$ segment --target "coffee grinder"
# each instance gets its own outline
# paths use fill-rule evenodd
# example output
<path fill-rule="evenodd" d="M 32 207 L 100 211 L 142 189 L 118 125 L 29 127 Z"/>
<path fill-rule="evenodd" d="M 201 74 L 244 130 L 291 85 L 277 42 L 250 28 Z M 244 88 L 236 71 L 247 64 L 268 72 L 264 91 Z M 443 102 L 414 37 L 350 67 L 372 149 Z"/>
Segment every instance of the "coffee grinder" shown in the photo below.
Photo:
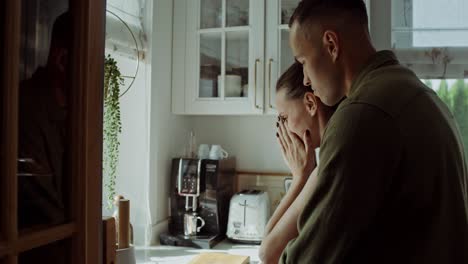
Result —
<path fill-rule="evenodd" d="M 177 158 L 172 161 L 171 185 L 170 196 L 170 205 L 169 232 L 160 235 L 160 242 L 165 245 L 182 246 L 186 246 L 200 248 L 211 248 L 224 239 L 226 233 L 230 199 L 234 192 L 235 159 L 231 158 L 218 160 L 182 158 Z"/>

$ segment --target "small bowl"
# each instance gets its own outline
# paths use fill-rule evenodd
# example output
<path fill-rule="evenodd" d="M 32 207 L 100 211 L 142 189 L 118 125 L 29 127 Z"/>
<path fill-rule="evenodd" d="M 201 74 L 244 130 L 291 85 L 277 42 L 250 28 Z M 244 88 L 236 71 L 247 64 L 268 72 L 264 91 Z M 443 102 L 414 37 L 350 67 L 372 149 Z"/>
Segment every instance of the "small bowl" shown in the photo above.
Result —
<path fill-rule="evenodd" d="M 136 264 L 136 262 L 134 246 L 130 246 L 129 248 L 119 249 L 116 250 L 116 264 Z"/>

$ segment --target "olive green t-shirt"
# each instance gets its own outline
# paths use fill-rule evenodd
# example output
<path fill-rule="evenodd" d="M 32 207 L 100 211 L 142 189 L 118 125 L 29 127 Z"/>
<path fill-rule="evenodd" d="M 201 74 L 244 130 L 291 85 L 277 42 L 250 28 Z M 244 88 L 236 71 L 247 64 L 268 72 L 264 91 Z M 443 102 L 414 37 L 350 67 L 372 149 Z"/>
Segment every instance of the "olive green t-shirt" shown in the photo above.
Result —
<path fill-rule="evenodd" d="M 281 263 L 468 263 L 468 208 L 467 167 L 461 137 L 453 116 L 436 94 L 422 83 L 413 72 L 400 65 L 391 51 L 382 51 L 375 54 L 354 81 L 347 99 L 342 102 L 329 122 L 322 140 L 317 188 L 310 198 L 298 221 L 299 235 L 289 243 L 280 259 Z"/>

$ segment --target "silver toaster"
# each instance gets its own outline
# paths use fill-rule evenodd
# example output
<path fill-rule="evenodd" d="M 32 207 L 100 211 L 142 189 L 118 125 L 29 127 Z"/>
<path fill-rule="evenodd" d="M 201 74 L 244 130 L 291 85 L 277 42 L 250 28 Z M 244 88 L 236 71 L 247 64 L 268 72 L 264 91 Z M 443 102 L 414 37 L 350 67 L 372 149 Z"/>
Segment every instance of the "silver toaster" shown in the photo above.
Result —
<path fill-rule="evenodd" d="M 244 190 L 239 192 L 232 197 L 230 203 L 228 225 L 226 234 L 229 239 L 235 242 L 254 244 L 260 244 L 263 237 L 265 228 L 270 215 L 270 204 L 268 194 L 267 192 L 256 190 Z"/>

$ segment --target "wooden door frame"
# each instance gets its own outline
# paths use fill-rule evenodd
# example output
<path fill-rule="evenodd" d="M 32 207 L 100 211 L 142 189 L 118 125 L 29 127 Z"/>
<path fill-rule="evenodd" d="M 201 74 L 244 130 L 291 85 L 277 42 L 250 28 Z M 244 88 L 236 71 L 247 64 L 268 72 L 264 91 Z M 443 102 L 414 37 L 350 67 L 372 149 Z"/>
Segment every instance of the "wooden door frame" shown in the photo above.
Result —
<path fill-rule="evenodd" d="M 2 52 L 3 62 L 3 69 L 2 78 L 3 92 L 1 100 L 3 108 L 1 122 L 2 122 L 1 141 L 0 147 L 3 155 L 0 161 L 1 184 L 0 188 L 2 193 L 0 207 L 7 208 L 1 215 L 1 223 L 0 232 L 5 236 L 1 238 L 4 244 L 0 250 L 0 254 L 6 255 L 12 251 L 11 245 L 15 245 L 18 239 L 17 222 L 17 184 L 16 169 L 18 126 L 18 105 L 19 67 L 20 25 L 21 1 L 7 0 L 4 2 L 5 8 L 5 22 L 2 26 L 5 40 Z M 16 258 L 7 258 L 9 264 L 16 263 Z M 17 87 L 13 90 L 9 87 Z"/>
<path fill-rule="evenodd" d="M 75 85 L 73 100 L 71 104 L 73 114 L 72 118 L 73 122 L 71 138 L 73 143 L 72 159 L 77 161 L 72 163 L 72 173 L 74 173 L 72 187 L 72 207 L 76 209 L 72 210 L 72 218 L 76 220 L 78 231 L 73 240 L 73 263 L 79 264 L 84 263 L 102 263 L 102 230 L 101 226 L 102 216 L 102 156 L 103 92 L 105 28 L 105 1 L 88 0 L 84 1 L 76 0 L 70 2 L 70 9 L 74 12 L 73 16 L 75 20 L 74 39 L 75 49 L 72 60 L 76 66 L 72 71 L 72 84 Z M 81 175 L 86 175 L 82 179 Z"/>
<path fill-rule="evenodd" d="M 3 72 L 0 80 L 2 87 L 2 102 L 0 142 L 1 153 L 0 168 L 0 205 L 2 209 L 0 224 L 0 261 L 10 264 L 18 264 L 18 254 L 27 250 L 69 238 L 72 242 L 72 263 L 81 264 L 102 263 L 102 232 L 101 228 L 102 180 L 102 128 L 104 43 L 105 33 L 105 0 L 70 0 L 70 9 L 72 13 L 74 38 L 72 56 L 71 82 L 72 86 L 70 108 L 71 132 L 70 159 L 72 180 L 71 185 L 71 222 L 62 225 L 24 235 L 18 235 L 17 224 L 17 184 L 16 167 L 18 132 L 18 105 L 21 16 L 21 0 L 4 0 L 5 14 L 5 23 L 0 24 L 4 29 L 2 38 L 5 40 L 1 52 L 3 56 Z"/>

